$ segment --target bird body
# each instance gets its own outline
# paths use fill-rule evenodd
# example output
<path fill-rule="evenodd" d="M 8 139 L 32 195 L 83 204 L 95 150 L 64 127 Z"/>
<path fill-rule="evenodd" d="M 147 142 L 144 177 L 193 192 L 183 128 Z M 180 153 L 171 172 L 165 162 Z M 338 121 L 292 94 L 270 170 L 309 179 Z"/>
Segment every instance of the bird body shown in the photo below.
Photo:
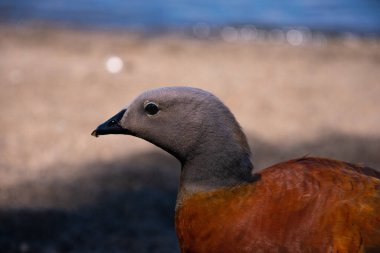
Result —
<path fill-rule="evenodd" d="M 301 158 L 276 165 L 262 171 L 255 182 L 237 186 L 204 192 L 183 195 L 178 201 L 176 211 L 176 227 L 179 240 L 183 252 L 191 253 L 216 252 L 332 252 L 368 252 L 372 249 L 380 249 L 380 180 L 366 175 L 361 172 L 362 168 L 350 164 L 323 158 Z"/>
<path fill-rule="evenodd" d="M 93 131 L 94 136 L 109 134 L 126 134 L 142 138 L 162 148 L 177 158 L 182 163 L 181 175 L 175 214 L 177 236 L 183 253 L 244 253 L 248 252 L 289 253 L 308 252 L 312 253 L 339 252 L 351 253 L 380 252 L 380 172 L 364 167 L 330 159 L 306 157 L 278 164 L 257 172 L 253 170 L 250 150 L 245 136 L 234 116 L 224 104 L 212 94 L 202 90 L 188 87 L 171 87 L 146 91 L 136 98 L 130 105 Z"/>

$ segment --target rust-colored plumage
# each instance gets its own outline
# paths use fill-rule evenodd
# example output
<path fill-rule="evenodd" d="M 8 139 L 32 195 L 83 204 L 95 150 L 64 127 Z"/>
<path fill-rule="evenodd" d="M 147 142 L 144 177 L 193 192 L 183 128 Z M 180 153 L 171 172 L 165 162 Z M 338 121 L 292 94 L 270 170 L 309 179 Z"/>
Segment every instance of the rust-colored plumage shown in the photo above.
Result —
<path fill-rule="evenodd" d="M 182 163 L 181 176 L 176 208 L 176 229 L 182 253 L 355 253 L 380 253 L 380 172 L 368 168 L 328 159 L 307 157 L 282 163 L 253 174 L 249 147 L 245 136 L 235 118 L 225 105 L 213 95 L 203 90 L 186 87 L 172 87 L 152 90 L 145 92 L 138 97 L 125 109 L 98 127 L 92 134 L 95 136 L 109 134 L 129 134 L 145 139 L 174 155 Z"/>
<path fill-rule="evenodd" d="M 212 252 L 293 252 L 380 252 L 380 173 L 373 170 L 333 160 L 317 158 L 304 158 L 279 164 L 263 170 L 256 182 L 239 186 L 192 194 L 182 196 L 176 210 L 176 227 L 179 239 L 183 252 L 195 253 Z"/>

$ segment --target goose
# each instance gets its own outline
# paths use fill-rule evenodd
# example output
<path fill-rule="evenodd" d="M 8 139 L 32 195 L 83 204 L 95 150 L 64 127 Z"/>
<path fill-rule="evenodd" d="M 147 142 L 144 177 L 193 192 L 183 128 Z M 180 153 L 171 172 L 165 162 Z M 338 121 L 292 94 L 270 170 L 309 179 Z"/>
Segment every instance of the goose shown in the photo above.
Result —
<path fill-rule="evenodd" d="M 292 253 L 359 252 L 380 252 L 380 173 L 370 168 L 332 159 L 316 157 L 303 157 L 283 162 L 258 171 L 253 169 L 251 154 L 246 137 L 234 116 L 226 106 L 214 95 L 201 89 L 188 87 L 165 87 L 146 91 L 137 97 L 130 105 L 96 128 L 91 134 L 96 137 L 111 134 L 121 134 L 135 136 L 143 139 L 163 149 L 179 160 L 181 164 L 180 183 L 176 202 L 175 213 L 176 232 L 182 253 L 205 253 L 288 252 Z"/>

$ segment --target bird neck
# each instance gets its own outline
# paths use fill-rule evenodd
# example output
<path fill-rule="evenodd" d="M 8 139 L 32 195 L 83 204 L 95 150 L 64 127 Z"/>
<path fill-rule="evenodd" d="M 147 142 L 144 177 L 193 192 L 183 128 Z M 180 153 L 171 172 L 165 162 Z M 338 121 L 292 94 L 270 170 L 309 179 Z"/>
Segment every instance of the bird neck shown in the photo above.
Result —
<path fill-rule="evenodd" d="M 182 167 L 180 183 L 180 192 L 193 193 L 203 191 L 215 190 L 219 188 L 235 186 L 249 183 L 254 181 L 252 174 L 253 165 L 251 163 L 249 147 L 244 135 L 239 126 L 234 132 L 226 133 L 219 135 L 217 133 L 213 134 L 209 133 L 203 137 L 201 142 L 194 150 L 182 163 Z"/>

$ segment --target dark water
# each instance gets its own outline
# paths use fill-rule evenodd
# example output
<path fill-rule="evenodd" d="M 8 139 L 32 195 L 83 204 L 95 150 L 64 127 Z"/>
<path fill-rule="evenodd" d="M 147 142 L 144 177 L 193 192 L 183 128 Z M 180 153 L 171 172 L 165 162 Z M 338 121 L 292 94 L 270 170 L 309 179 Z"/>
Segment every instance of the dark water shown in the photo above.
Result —
<path fill-rule="evenodd" d="M 380 35 L 380 0 L 289 0 L 285 1 L 275 0 L 220 0 L 216 1 L 210 0 L 121 0 L 0 0 L 0 12 L 1 22 L 29 23 L 33 21 L 44 22 L 73 27 L 138 29 L 144 31 L 158 31 L 182 29 L 201 22 L 211 27 L 221 27 L 227 25 L 244 25 L 248 24 L 266 28 L 306 27 L 309 29 L 328 32 L 348 32 L 367 35 Z"/>

